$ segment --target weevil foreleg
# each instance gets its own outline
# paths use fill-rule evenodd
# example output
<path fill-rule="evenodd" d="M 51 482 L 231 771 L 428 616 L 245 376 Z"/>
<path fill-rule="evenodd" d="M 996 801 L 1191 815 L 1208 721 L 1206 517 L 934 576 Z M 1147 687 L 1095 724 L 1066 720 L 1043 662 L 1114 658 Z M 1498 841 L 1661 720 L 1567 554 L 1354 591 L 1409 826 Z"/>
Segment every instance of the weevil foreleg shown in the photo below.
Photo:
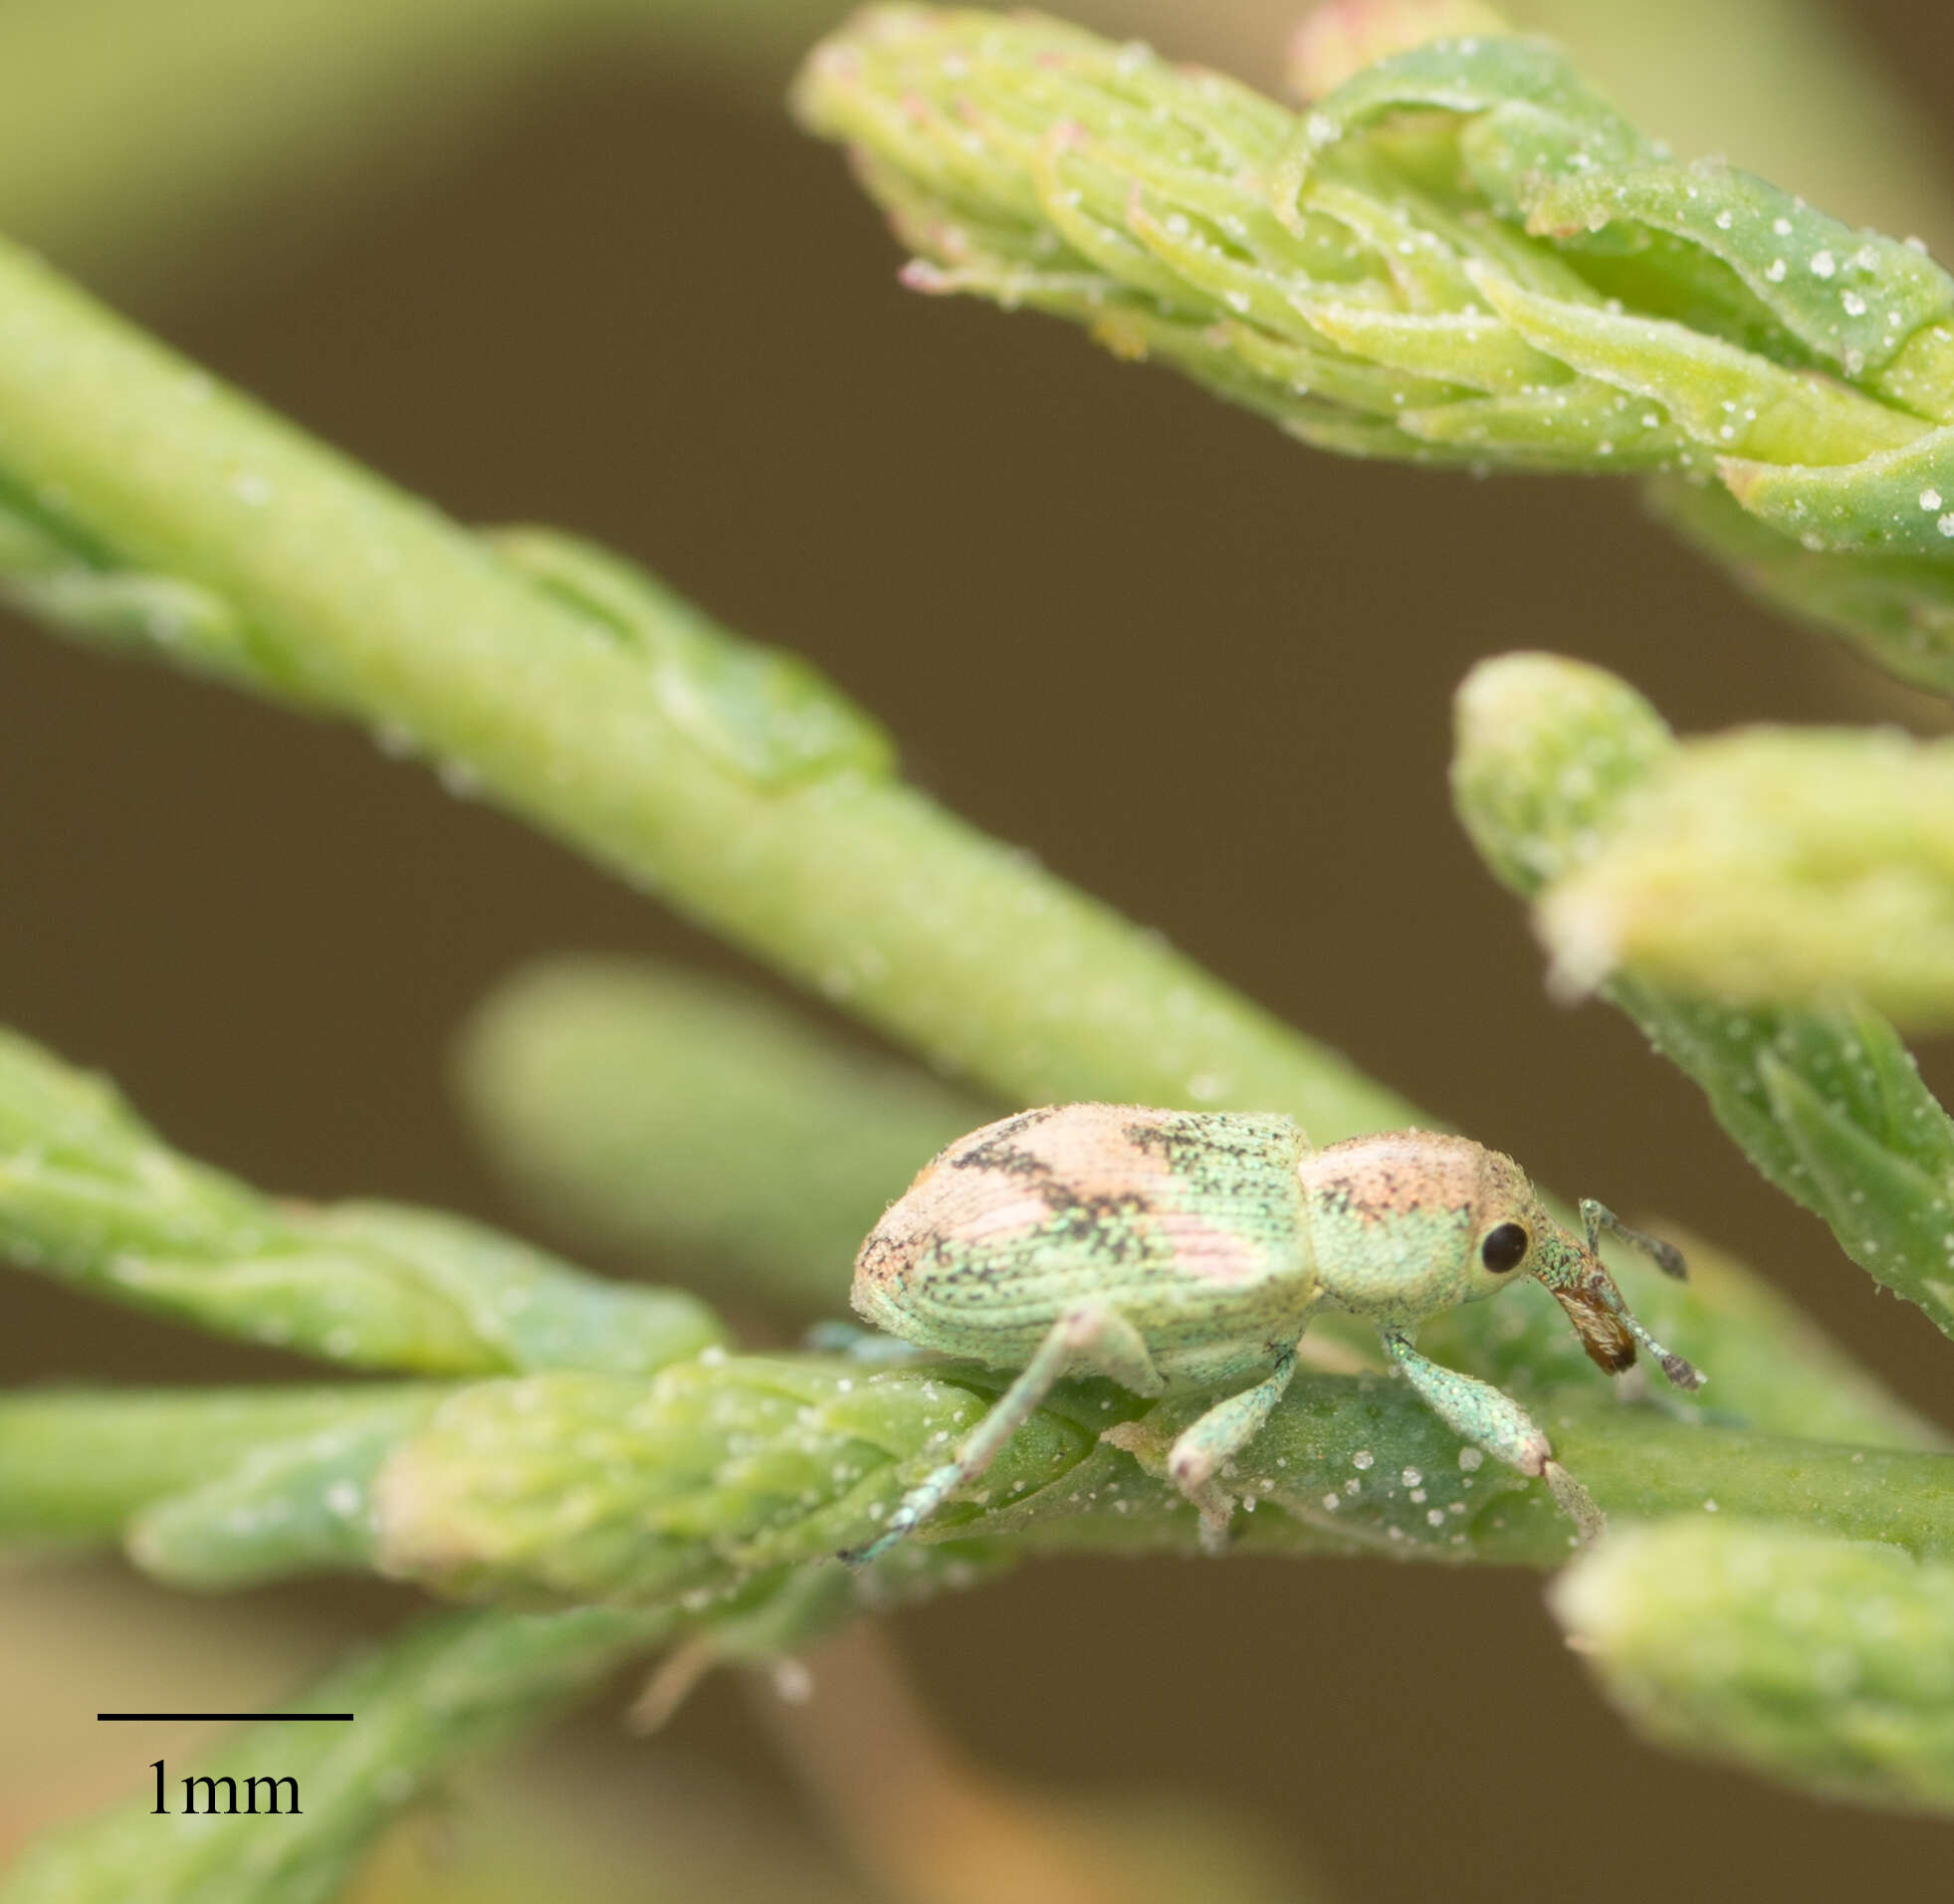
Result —
<path fill-rule="evenodd" d="M 979 1477 L 1060 1378 L 1076 1371 L 1100 1372 L 1140 1394 L 1159 1394 L 1165 1384 L 1139 1332 L 1115 1310 L 1099 1304 L 1079 1304 L 1062 1313 L 1029 1361 L 957 1450 L 955 1456 L 910 1491 L 873 1542 L 840 1558 L 854 1565 L 868 1564 L 931 1518 L 952 1494 Z"/>
<path fill-rule="evenodd" d="M 1298 1361 L 1292 1349 L 1281 1355 L 1268 1378 L 1211 1406 L 1176 1439 L 1168 1456 L 1168 1473 L 1177 1486 L 1200 1511 L 1200 1545 L 1209 1554 L 1225 1552 L 1232 1501 L 1212 1483 L 1217 1472 L 1261 1430 L 1292 1379 Z"/>
<path fill-rule="evenodd" d="M 1574 1522 L 1581 1540 L 1595 1539 L 1606 1527 L 1605 1516 L 1580 1483 L 1554 1458 L 1549 1438 L 1514 1400 L 1492 1385 L 1443 1367 L 1418 1354 L 1404 1335 L 1385 1330 L 1382 1337 L 1388 1354 L 1436 1415 L 1462 1437 L 1527 1476 L 1545 1478 L 1557 1502 Z"/>

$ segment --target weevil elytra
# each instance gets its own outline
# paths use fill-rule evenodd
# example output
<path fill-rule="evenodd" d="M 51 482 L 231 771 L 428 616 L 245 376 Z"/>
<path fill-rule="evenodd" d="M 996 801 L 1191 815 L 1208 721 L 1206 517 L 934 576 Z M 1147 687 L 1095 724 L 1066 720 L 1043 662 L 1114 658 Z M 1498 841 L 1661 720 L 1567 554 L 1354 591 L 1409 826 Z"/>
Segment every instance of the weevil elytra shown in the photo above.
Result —
<path fill-rule="evenodd" d="M 1178 1436 L 1167 1472 L 1200 1512 L 1204 1545 L 1222 1546 L 1232 1504 L 1217 1483 L 1225 1463 L 1260 1431 L 1295 1373 L 1298 1342 L 1319 1309 L 1341 1308 L 1376 1325 L 1388 1357 L 1445 1424 L 1484 1452 L 1547 1484 L 1585 1539 L 1604 1524 L 1587 1491 L 1555 1459 L 1547 1435 L 1502 1390 L 1420 1357 L 1411 1341 L 1419 1321 L 1533 1276 L 1561 1303 L 1590 1358 L 1611 1375 L 1628 1371 L 1641 1343 L 1678 1387 L 1696 1388 L 1704 1378 L 1635 1321 L 1598 1254 L 1604 1228 L 1645 1251 L 1668 1275 L 1684 1276 L 1681 1253 L 1584 1200 L 1585 1241 L 1555 1221 L 1512 1160 L 1466 1139 L 1416 1130 L 1359 1138 L 1316 1151 L 1287 1117 L 1077 1103 L 1020 1113 L 960 1139 L 929 1164 L 866 1239 L 856 1262 L 852 1304 L 871 1324 L 914 1345 L 1021 1371 L 949 1461 L 911 1491 L 858 1560 L 869 1560 L 929 1519 L 954 1492 L 977 1478 L 1059 1378 L 1102 1374 L 1144 1396 L 1218 1387 L 1254 1375 Z"/>

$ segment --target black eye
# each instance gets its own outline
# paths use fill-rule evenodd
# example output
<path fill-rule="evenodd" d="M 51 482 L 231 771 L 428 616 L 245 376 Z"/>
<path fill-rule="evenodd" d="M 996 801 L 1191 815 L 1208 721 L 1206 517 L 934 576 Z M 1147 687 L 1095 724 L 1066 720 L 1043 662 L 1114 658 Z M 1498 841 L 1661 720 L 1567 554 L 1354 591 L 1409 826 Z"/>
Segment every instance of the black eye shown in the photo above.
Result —
<path fill-rule="evenodd" d="M 1480 1254 L 1485 1267 L 1496 1274 L 1503 1274 L 1515 1268 L 1525 1256 L 1530 1246 L 1528 1231 L 1518 1223 L 1509 1221 L 1499 1224 L 1489 1231 L 1482 1240 Z"/>

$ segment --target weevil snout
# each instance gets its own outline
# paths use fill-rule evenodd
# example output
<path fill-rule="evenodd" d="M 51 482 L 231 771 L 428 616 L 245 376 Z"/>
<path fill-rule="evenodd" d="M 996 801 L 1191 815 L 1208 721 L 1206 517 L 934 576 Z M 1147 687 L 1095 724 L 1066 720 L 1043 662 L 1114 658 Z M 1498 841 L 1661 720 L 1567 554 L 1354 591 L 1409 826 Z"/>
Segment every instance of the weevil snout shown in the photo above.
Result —
<path fill-rule="evenodd" d="M 1625 1372 L 1636 1362 L 1636 1339 L 1625 1320 L 1626 1306 L 1607 1271 L 1597 1263 L 1585 1263 L 1575 1279 L 1567 1283 L 1547 1285 L 1566 1314 L 1588 1356 L 1604 1371 L 1614 1375 Z"/>
<path fill-rule="evenodd" d="M 1637 1343 L 1648 1350 L 1672 1384 L 1687 1391 L 1701 1387 L 1706 1377 L 1682 1357 L 1664 1349 L 1634 1317 L 1614 1280 L 1593 1249 L 1577 1248 L 1577 1266 L 1563 1278 L 1541 1278 L 1561 1305 L 1590 1359 L 1611 1375 L 1623 1374 L 1635 1363 Z M 1662 1245 L 1663 1253 L 1655 1258 L 1667 1274 L 1681 1276 L 1681 1256 L 1668 1245 Z M 1630 1232 L 1631 1239 L 1640 1242 L 1639 1233 Z"/>

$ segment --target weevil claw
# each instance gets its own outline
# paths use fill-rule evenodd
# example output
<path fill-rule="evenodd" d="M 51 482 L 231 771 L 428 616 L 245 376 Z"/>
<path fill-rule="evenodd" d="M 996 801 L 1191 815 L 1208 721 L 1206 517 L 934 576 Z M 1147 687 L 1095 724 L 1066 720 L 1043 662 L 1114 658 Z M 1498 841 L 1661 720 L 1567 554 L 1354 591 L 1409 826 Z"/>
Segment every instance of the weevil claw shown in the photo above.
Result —
<path fill-rule="evenodd" d="M 1548 1458 L 1542 1471 L 1557 1503 L 1575 1524 L 1580 1545 L 1586 1546 L 1601 1536 L 1607 1529 L 1607 1517 L 1582 1484 L 1555 1459 Z"/>

